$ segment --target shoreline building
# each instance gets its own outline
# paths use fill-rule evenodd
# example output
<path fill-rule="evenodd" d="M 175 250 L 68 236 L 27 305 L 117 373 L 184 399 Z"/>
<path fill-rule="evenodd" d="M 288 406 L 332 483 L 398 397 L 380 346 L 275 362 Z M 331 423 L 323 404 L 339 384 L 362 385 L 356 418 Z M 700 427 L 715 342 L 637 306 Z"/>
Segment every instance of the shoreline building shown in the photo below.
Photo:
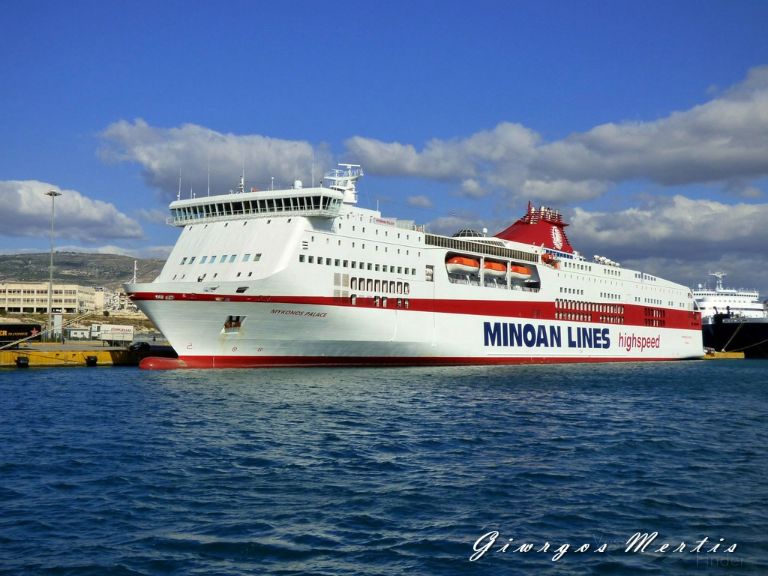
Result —
<path fill-rule="evenodd" d="M 45 282 L 2 282 L 0 286 L 0 314 L 25 314 L 48 313 L 48 304 L 49 284 Z M 92 287 L 70 284 L 54 283 L 52 294 L 52 313 L 75 314 L 96 311 L 104 307 L 104 297 L 97 298 L 97 290 Z"/>

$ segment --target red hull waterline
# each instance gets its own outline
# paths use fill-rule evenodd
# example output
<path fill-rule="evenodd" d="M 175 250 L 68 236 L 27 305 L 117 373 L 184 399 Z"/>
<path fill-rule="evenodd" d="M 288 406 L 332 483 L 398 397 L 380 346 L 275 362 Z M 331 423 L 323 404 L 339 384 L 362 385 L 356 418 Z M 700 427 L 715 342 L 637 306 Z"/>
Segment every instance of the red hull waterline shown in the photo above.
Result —
<path fill-rule="evenodd" d="M 667 361 L 681 359 L 666 357 L 633 358 L 623 357 L 595 357 L 589 358 L 567 357 L 380 357 L 282 356 L 190 356 L 177 358 L 147 357 L 141 360 L 139 368 L 149 370 L 190 369 L 252 368 L 301 367 L 371 367 L 404 366 L 456 366 L 489 365 L 552 364 Z"/>

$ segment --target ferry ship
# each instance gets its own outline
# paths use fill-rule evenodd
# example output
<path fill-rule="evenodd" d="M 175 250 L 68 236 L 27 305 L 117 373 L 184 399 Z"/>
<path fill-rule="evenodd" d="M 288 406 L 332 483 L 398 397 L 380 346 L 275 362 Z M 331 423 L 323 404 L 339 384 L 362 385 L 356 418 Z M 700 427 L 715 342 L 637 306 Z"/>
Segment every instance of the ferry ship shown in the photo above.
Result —
<path fill-rule="evenodd" d="M 585 258 L 571 247 L 560 212 L 530 205 L 524 216 L 494 236 L 465 229 L 452 237 L 429 232 L 412 221 L 392 218 L 357 204 L 357 184 L 363 172 L 359 165 L 341 164 L 326 175 L 321 185 L 305 188 L 299 180 L 285 190 L 246 191 L 243 177 L 236 191 L 222 195 L 176 200 L 170 206 L 169 222 L 182 230 L 160 275 L 151 283 L 132 283 L 124 286 L 131 299 L 159 328 L 177 352 L 179 359 L 145 358 L 140 366 L 148 369 L 344 365 L 458 365 L 627 361 L 689 359 L 703 356 L 700 316 L 689 288 L 639 271 L 627 269 L 604 257 Z"/>
<path fill-rule="evenodd" d="M 694 299 L 702 315 L 704 347 L 719 352 L 743 352 L 746 358 L 768 358 L 768 312 L 766 304 L 762 302 L 758 291 L 752 290 L 725 288 L 723 284 L 724 272 L 709 273 L 716 279 L 715 289 L 700 285 L 693 292 Z"/>

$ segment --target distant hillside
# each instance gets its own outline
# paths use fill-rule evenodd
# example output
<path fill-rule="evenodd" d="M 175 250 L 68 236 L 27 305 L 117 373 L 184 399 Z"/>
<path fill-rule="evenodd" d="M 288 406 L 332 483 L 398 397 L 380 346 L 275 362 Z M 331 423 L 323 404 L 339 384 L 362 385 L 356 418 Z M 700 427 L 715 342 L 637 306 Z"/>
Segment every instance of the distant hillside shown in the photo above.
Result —
<path fill-rule="evenodd" d="M 122 283 L 130 281 L 133 277 L 134 261 L 137 261 L 137 280 L 142 281 L 150 281 L 157 277 L 165 261 L 154 259 L 138 259 L 128 256 L 105 254 L 92 254 L 69 252 L 54 252 L 54 282 L 70 283 L 88 286 L 105 286 L 116 290 Z M 21 281 L 33 282 L 48 281 L 50 253 L 0 255 L 0 282 Z"/>

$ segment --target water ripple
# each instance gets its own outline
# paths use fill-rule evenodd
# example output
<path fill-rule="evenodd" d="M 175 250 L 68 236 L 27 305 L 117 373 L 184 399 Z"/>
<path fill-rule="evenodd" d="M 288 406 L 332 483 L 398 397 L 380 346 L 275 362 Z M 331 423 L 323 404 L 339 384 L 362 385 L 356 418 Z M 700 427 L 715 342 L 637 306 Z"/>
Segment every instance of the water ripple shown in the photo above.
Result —
<path fill-rule="evenodd" d="M 452 574 L 658 574 L 678 576 L 706 569 L 709 574 L 768 574 L 768 487 L 768 390 L 764 387 L 766 363 L 744 361 L 740 363 L 659 363 L 616 366 L 556 366 L 469 368 L 141 372 L 134 370 L 37 370 L 0 372 L 0 574 L 132 575 L 231 574 L 317 575 Z M 660 533 L 645 553 L 625 553 L 626 541 L 636 532 Z M 497 544 L 475 563 L 469 560 L 480 537 L 493 530 L 500 532 Z M 706 536 L 710 546 L 738 544 L 735 553 L 691 553 L 689 549 Z M 686 553 L 657 552 L 664 542 L 673 548 L 685 542 Z M 560 559 L 552 559 L 561 545 L 569 547 Z M 527 542 L 533 547 L 528 553 L 514 550 Z"/>

